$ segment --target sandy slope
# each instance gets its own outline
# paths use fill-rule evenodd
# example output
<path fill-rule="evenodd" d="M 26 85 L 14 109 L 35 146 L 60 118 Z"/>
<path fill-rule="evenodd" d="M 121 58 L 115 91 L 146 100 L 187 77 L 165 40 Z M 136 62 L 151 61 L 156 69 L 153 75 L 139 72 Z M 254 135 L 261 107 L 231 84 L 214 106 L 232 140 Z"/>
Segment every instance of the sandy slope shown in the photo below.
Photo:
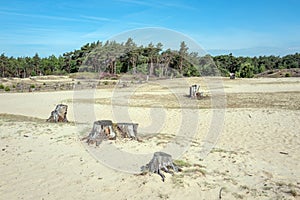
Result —
<path fill-rule="evenodd" d="M 300 118 L 300 80 L 296 78 L 282 79 L 267 79 L 219 80 L 215 78 L 192 78 L 183 80 L 178 79 L 145 84 L 132 88 L 53 92 L 0 94 L 0 148 L 0 199 L 183 199 L 218 199 L 220 194 L 223 199 L 300 199 L 300 134 L 299 130 Z M 139 123 L 139 132 L 143 139 L 142 143 L 135 141 L 107 141 L 97 148 L 87 146 L 78 139 L 82 136 L 88 134 L 95 119 L 113 119 L 113 121 L 134 121 Z M 177 149 L 168 149 L 177 160 L 184 161 L 183 171 L 174 175 L 166 174 L 166 181 L 163 183 L 158 175 L 148 174 L 143 176 L 124 172 L 132 170 L 138 172 L 140 165 L 151 159 L 153 151 L 165 150 L 172 142 L 186 147 L 183 154 Z M 216 104 L 225 102 L 227 106 L 224 110 L 212 106 L 212 99 L 198 101 L 189 99 L 185 96 L 188 92 L 186 85 L 201 82 L 201 88 L 206 94 L 215 95 Z M 43 122 L 57 103 L 67 103 L 69 107 L 68 118 L 73 122 L 68 124 L 51 124 Z M 214 142 L 214 138 L 219 138 L 214 147 L 207 156 L 200 154 L 206 141 Z M 124 154 L 114 155 L 106 151 L 111 147 L 132 156 L 133 160 L 125 160 Z M 217 130 L 219 125 L 222 129 L 217 135 L 209 134 L 211 130 Z M 119 164 L 119 166 L 108 166 L 110 162 Z M 140 154 L 145 158 L 136 160 Z M 110 158 L 108 162 L 102 161 Z"/>

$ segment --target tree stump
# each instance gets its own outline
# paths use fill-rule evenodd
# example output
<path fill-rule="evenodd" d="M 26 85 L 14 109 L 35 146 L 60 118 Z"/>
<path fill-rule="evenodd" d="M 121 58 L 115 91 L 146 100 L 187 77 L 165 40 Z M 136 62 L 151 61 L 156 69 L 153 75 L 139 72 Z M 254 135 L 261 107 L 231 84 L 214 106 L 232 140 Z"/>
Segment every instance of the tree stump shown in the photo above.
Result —
<path fill-rule="evenodd" d="M 136 123 L 116 123 L 115 126 L 116 131 L 120 137 L 125 138 L 138 139 L 137 136 L 137 130 L 138 124 Z"/>
<path fill-rule="evenodd" d="M 50 117 L 45 121 L 50 122 L 56 122 L 54 123 L 61 122 L 68 122 L 67 117 L 67 112 L 68 106 L 63 104 L 58 104 L 55 109 L 56 110 L 52 111 Z"/>
<path fill-rule="evenodd" d="M 230 74 L 230 79 L 235 79 L 235 73 L 230 73 L 229 76 Z"/>
<path fill-rule="evenodd" d="M 165 179 L 165 175 L 162 172 L 162 171 L 173 174 L 175 172 L 181 171 L 181 169 L 176 166 L 173 162 L 172 156 L 166 153 L 162 152 L 155 152 L 150 162 L 144 166 L 141 167 L 143 173 L 147 171 L 154 173 L 156 173 L 161 176 L 163 183 Z M 172 168 L 174 172 L 172 172 L 168 169 L 171 168 Z"/>
<path fill-rule="evenodd" d="M 100 146 L 98 145 L 101 144 L 103 140 L 116 140 L 117 137 L 120 137 L 121 139 L 126 138 L 130 138 L 140 141 L 137 137 L 137 130 L 138 124 L 134 123 L 114 123 L 113 124 L 111 120 L 102 120 L 98 121 L 95 121 L 92 129 L 88 136 L 87 136 L 81 139 L 86 141 L 88 144 L 92 144 L 96 143 L 96 146 Z"/>
<path fill-rule="evenodd" d="M 190 98 L 195 98 L 196 96 L 197 91 L 199 90 L 200 86 L 196 85 L 192 85 L 190 88 L 190 95 L 189 93 Z"/>
<path fill-rule="evenodd" d="M 88 140 L 86 141 L 88 144 L 92 144 L 96 143 L 96 146 L 100 146 L 98 145 L 101 144 L 103 140 L 111 139 L 115 139 L 116 137 L 116 135 L 112 127 L 113 124 L 111 120 L 102 120 L 98 121 L 95 121 L 92 129 L 88 136 L 85 137 L 80 140 Z"/>

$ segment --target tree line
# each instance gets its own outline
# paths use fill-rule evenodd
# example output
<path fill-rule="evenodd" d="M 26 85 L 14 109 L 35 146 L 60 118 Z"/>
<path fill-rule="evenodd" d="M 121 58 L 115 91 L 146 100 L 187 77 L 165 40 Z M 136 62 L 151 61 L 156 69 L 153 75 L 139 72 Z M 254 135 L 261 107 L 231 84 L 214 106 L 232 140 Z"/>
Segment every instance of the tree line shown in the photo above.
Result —
<path fill-rule="evenodd" d="M 239 77 L 251 78 L 256 74 L 261 73 L 267 70 L 296 68 L 300 68 L 300 54 L 298 53 L 281 57 L 280 56 L 236 57 L 231 54 L 214 56 L 209 55 L 201 56 L 194 52 L 189 52 L 189 48 L 184 41 L 180 43 L 178 50 L 168 49 L 163 50 L 163 44 L 159 43 L 155 44 L 151 43 L 145 46 L 138 46 L 130 37 L 125 43 L 119 43 L 115 41 L 107 41 L 103 43 L 99 41 L 83 45 L 80 49 L 65 53 L 59 56 L 52 55 L 48 57 L 41 58 L 37 53 L 32 57 L 9 57 L 2 53 L 0 57 L 0 77 L 18 77 L 23 78 L 40 75 L 63 75 L 82 71 L 95 72 L 99 73 L 103 72 L 111 74 L 129 73 L 142 73 L 151 76 L 156 76 L 163 77 L 172 75 L 177 76 L 203 76 L 218 75 L 227 76 L 231 73 L 235 73 Z"/>

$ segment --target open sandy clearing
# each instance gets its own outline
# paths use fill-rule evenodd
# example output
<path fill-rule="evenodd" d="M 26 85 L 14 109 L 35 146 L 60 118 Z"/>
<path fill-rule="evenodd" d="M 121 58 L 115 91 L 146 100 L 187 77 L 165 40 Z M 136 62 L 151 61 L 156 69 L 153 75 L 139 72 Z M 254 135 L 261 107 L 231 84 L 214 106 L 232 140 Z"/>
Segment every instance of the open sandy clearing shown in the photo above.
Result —
<path fill-rule="evenodd" d="M 0 169 L 1 176 L 0 185 L 0 196 L 4 199 L 120 199 L 218 199 L 221 190 L 222 199 L 298 199 L 300 194 L 300 140 L 299 129 L 300 119 L 299 100 L 300 82 L 296 79 L 250 79 L 232 81 L 224 80 L 223 87 L 227 98 L 222 131 L 215 147 L 203 160 L 199 160 L 199 149 L 210 129 L 214 128 L 213 110 L 207 102 L 196 102 L 185 97 L 188 90 L 174 80 L 167 84 L 169 88 L 163 87 L 166 83 L 160 85 L 154 84 L 155 90 L 151 84 L 140 86 L 133 95 L 129 88 L 117 93 L 120 100 L 119 105 L 112 110 L 113 88 L 94 91 L 96 101 L 90 101 L 87 96 L 75 94 L 77 102 L 72 103 L 68 100 L 74 99 L 74 92 L 49 92 L 1 94 L 0 109 L 1 156 Z M 79 141 L 79 135 L 86 135 L 93 122 L 93 117 L 87 116 L 83 119 L 74 117 L 74 108 L 92 105 L 97 119 L 118 119 L 115 112 L 126 104 L 126 99 L 130 99 L 128 111 L 132 120 L 140 123 L 139 132 L 145 136 L 144 142 L 130 141 L 107 141 L 102 145 L 113 145 L 122 151 L 139 154 L 150 154 L 163 148 L 178 135 L 178 129 L 183 126 L 195 128 L 196 132 L 193 138 L 184 138 L 190 145 L 186 152 L 177 159 L 182 161 L 183 172 L 172 175 L 166 174 L 166 180 L 164 184 L 158 175 L 152 174 L 140 176 L 111 169 L 87 152 L 84 144 Z M 67 101 L 69 108 L 69 120 L 82 123 L 52 124 L 44 122 L 56 104 Z M 182 124 L 182 110 L 197 112 L 198 119 L 196 124 L 191 124 L 184 120 Z M 193 78 L 186 80 L 190 83 L 205 81 Z M 219 90 L 219 85 L 212 85 L 210 90 Z M 177 93 L 169 92 L 170 88 L 176 88 Z M 152 117 L 164 116 L 158 120 Z M 182 101 L 185 107 L 181 107 Z M 102 151 L 100 146 L 97 150 Z M 151 107 L 155 102 L 156 106 Z"/>

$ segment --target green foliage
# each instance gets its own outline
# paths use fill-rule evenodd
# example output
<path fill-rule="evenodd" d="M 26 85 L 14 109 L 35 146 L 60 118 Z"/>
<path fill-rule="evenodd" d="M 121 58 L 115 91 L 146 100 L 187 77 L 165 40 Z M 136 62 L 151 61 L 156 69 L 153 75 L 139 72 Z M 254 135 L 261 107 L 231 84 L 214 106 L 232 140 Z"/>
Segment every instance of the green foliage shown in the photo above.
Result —
<path fill-rule="evenodd" d="M 0 89 L 4 89 L 6 87 L 2 84 L 0 84 Z"/>
<path fill-rule="evenodd" d="M 200 72 L 198 68 L 200 67 L 197 68 L 197 66 L 191 65 L 189 67 L 185 68 L 184 73 L 183 75 L 189 77 L 196 76 L 200 76 Z"/>
<path fill-rule="evenodd" d="M 31 74 L 31 76 L 36 76 L 37 75 L 35 71 L 32 71 Z"/>
<path fill-rule="evenodd" d="M 285 76 L 286 77 L 291 77 L 291 74 L 290 73 L 286 73 Z"/>
<path fill-rule="evenodd" d="M 30 88 L 32 88 L 32 89 L 36 87 L 33 83 L 32 85 L 31 83 Z"/>
<path fill-rule="evenodd" d="M 239 77 L 244 78 L 252 78 L 254 75 L 253 70 L 254 72 L 254 68 L 250 63 L 246 62 L 248 63 L 243 63 L 241 66 L 241 68 L 239 72 Z"/>
<path fill-rule="evenodd" d="M 7 86 L 3 89 L 7 92 L 11 91 L 10 90 L 10 87 L 8 86 Z"/>
<path fill-rule="evenodd" d="M 57 70 L 53 72 L 53 75 L 67 75 L 68 73 L 64 70 Z"/>
<path fill-rule="evenodd" d="M 163 44 L 159 43 L 155 44 L 151 43 L 146 46 L 137 46 L 131 37 L 124 43 L 118 43 L 115 41 L 107 41 L 103 44 L 99 41 L 85 44 L 79 49 L 65 53 L 61 56 L 52 55 L 48 57 L 42 58 L 37 53 L 32 57 L 7 57 L 3 52 L 0 56 L 0 77 L 16 77 L 25 78 L 30 76 L 43 75 L 64 75 L 79 72 L 108 73 L 113 75 L 127 72 L 138 73 L 151 76 L 166 77 L 171 76 L 175 77 L 190 76 L 213 76 L 217 75 L 228 76 L 230 72 L 234 72 L 241 77 L 252 77 L 256 74 L 277 69 L 300 68 L 300 54 L 287 55 L 282 57 L 276 56 L 242 57 L 237 57 L 232 54 L 215 56 L 206 55 L 201 57 L 195 52 L 189 52 L 189 48 L 183 40 L 178 46 L 178 50 L 171 49 L 163 50 Z"/>

